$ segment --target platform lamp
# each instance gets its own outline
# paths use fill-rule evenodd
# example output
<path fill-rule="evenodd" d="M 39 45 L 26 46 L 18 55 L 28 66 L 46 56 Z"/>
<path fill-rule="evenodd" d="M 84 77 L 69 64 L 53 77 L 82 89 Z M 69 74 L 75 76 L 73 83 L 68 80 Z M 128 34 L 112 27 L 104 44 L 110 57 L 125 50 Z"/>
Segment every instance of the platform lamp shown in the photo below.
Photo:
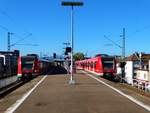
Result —
<path fill-rule="evenodd" d="M 74 6 L 83 6 L 83 2 L 77 1 L 62 1 L 61 5 L 64 6 L 70 6 L 71 8 L 71 49 L 72 47 L 71 54 L 71 74 L 69 84 L 75 84 L 75 81 L 73 77 L 73 54 L 74 40 Z"/>

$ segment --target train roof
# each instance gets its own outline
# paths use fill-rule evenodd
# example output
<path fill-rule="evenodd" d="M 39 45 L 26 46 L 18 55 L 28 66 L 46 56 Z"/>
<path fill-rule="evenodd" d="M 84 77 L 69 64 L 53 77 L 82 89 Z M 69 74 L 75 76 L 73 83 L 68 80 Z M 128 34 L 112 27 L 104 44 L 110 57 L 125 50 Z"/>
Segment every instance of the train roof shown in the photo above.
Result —
<path fill-rule="evenodd" d="M 38 58 L 39 56 L 36 54 L 27 54 L 27 56 L 33 56 Z"/>
<path fill-rule="evenodd" d="M 54 60 L 52 59 L 46 59 L 40 58 L 39 61 L 48 62 L 54 62 Z"/>
<path fill-rule="evenodd" d="M 21 56 L 21 58 L 37 58 L 34 56 Z"/>
<path fill-rule="evenodd" d="M 92 61 L 96 61 L 100 58 L 104 59 L 102 58 L 106 59 L 105 58 L 107 59 L 114 58 L 116 57 L 114 56 L 102 55 L 104 56 L 99 56 L 87 59 L 76 61 L 77 62 L 86 62 L 90 61 L 88 62 Z"/>
<path fill-rule="evenodd" d="M 95 55 L 95 57 L 99 57 L 99 56 L 103 57 L 110 56 L 107 54 L 99 54 Z"/>

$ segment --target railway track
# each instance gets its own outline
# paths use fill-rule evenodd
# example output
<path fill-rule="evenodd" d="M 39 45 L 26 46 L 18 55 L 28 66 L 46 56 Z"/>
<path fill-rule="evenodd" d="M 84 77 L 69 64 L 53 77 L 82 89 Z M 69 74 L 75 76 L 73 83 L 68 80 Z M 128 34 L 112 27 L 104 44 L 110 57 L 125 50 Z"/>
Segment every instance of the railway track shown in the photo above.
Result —
<path fill-rule="evenodd" d="M 32 79 L 23 81 L 17 81 L 11 84 L 6 87 L 2 88 L 0 88 L 0 100 L 2 98 L 16 89 L 28 82 L 32 80 L 33 78 L 34 80 L 34 76 Z M 57 66 L 59 67 L 56 66 L 52 67 L 52 69 L 48 72 L 46 73 L 49 74 L 59 74 L 66 73 L 66 71 L 63 67 L 59 66 Z"/>
<path fill-rule="evenodd" d="M 28 80 L 21 81 L 17 81 L 5 87 L 0 89 L 0 99 L 4 97 L 5 96 L 18 88 L 28 82 L 35 78 L 34 76 L 33 78 L 32 78 Z"/>
<path fill-rule="evenodd" d="M 20 82 L 16 81 L 18 82 L 12 83 L 12 84 L 0 89 L 0 98 L 4 97 L 5 96 L 19 87 L 26 83 L 28 81 L 18 81 Z"/>

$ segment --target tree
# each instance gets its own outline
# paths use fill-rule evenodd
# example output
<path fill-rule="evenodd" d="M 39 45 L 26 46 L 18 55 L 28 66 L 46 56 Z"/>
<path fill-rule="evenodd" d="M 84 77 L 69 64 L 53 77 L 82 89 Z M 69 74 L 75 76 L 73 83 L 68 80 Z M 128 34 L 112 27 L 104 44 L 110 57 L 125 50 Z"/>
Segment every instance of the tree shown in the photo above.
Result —
<path fill-rule="evenodd" d="M 79 52 L 78 52 L 74 54 L 73 57 L 75 61 L 80 60 L 84 60 L 85 57 L 83 53 Z"/>

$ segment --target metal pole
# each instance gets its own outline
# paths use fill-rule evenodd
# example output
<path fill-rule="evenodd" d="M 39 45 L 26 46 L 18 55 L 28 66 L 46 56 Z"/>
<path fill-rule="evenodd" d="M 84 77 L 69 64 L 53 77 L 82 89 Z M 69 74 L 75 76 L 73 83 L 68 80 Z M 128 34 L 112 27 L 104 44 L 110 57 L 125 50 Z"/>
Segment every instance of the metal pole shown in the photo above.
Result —
<path fill-rule="evenodd" d="M 11 48 L 10 42 L 10 39 L 11 35 L 15 34 L 11 32 L 8 32 L 8 43 L 7 48 L 9 52 Z"/>
<path fill-rule="evenodd" d="M 140 69 L 142 69 L 142 53 L 139 54 L 140 62 Z"/>
<path fill-rule="evenodd" d="M 123 28 L 122 42 L 122 62 L 125 62 L 125 28 Z M 122 82 L 124 82 L 125 76 L 125 66 L 123 66 L 122 69 Z"/>
<path fill-rule="evenodd" d="M 70 79 L 72 82 L 73 78 L 73 37 L 74 39 L 73 34 L 73 26 L 74 28 L 73 23 L 73 6 L 71 6 L 71 49 L 72 47 L 71 56 L 71 77 Z"/>
<path fill-rule="evenodd" d="M 73 10 L 74 6 L 83 6 L 83 2 L 71 2 L 67 1 L 65 2 L 66 1 L 62 2 L 62 5 L 65 6 L 71 6 L 71 74 L 69 84 L 75 84 L 75 81 L 73 79 L 73 64 L 74 66 L 73 61 L 73 52 L 74 44 L 73 46 L 74 42 L 74 8 Z"/>
<path fill-rule="evenodd" d="M 74 42 L 74 13 L 73 4 L 71 7 L 71 49 L 72 47 L 71 52 L 71 74 L 69 84 L 75 84 L 75 81 L 73 79 L 73 52 L 74 44 L 73 46 Z"/>
<path fill-rule="evenodd" d="M 122 45 L 123 43 L 122 48 L 122 56 L 124 61 L 125 55 L 125 28 L 123 28 L 123 40 L 121 41 L 123 41 Z"/>
<path fill-rule="evenodd" d="M 8 47 L 8 51 L 10 51 L 10 34 L 12 33 L 8 32 L 8 45 L 7 49 Z"/>

